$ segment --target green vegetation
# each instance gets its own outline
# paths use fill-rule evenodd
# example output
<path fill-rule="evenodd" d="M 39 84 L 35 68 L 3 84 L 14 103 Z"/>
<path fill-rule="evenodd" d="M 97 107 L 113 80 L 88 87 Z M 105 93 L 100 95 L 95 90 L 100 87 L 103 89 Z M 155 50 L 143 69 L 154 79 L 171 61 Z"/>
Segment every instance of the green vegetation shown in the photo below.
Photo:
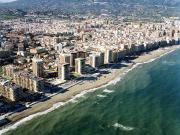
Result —
<path fill-rule="evenodd" d="M 1 66 L 0 67 L 0 77 L 3 73 L 3 70 Z"/>
<path fill-rule="evenodd" d="M 4 76 L 2 77 L 8 80 L 12 80 L 12 78 L 8 76 Z"/>
<path fill-rule="evenodd" d="M 81 76 L 77 73 L 73 72 L 72 74 L 71 72 L 71 76 L 76 78 Z"/>
<path fill-rule="evenodd" d="M 12 19 L 18 17 L 22 17 L 32 10 L 44 15 L 64 15 L 68 18 L 70 17 L 69 15 L 83 14 L 87 14 L 92 13 L 97 15 L 102 13 L 102 8 L 105 12 L 106 10 L 114 15 L 122 15 L 127 16 L 129 15 L 134 17 L 143 18 L 153 18 L 157 19 L 162 18 L 158 15 L 165 16 L 170 16 L 179 15 L 180 13 L 179 14 L 180 1 L 178 0 L 97 0 L 100 2 L 108 2 L 105 4 L 96 4 L 92 2 L 94 1 L 88 0 L 51 0 L 50 2 L 46 2 L 49 0 L 17 0 L 11 3 L 0 3 L 0 13 L 5 16 L 1 17 L 0 18 L 8 19 Z M 131 19 L 127 19 L 127 22 L 131 21 Z M 14 9 L 15 10 L 10 10 L 10 9 Z"/>

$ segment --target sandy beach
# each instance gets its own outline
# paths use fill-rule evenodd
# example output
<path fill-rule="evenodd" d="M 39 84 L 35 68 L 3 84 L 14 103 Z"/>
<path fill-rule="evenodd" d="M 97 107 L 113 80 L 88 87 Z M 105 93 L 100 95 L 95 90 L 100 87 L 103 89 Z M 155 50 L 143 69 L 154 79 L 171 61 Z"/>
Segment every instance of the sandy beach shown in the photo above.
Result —
<path fill-rule="evenodd" d="M 143 54 L 137 58 L 133 60 L 132 59 L 132 63 L 128 63 L 127 66 L 123 66 L 119 68 L 115 68 L 110 71 L 112 72 L 108 74 L 104 74 L 96 80 L 89 81 L 85 81 L 70 88 L 64 93 L 61 93 L 54 96 L 50 99 L 46 101 L 38 103 L 32 106 L 30 106 L 32 107 L 21 112 L 15 113 L 9 116 L 8 119 L 12 120 L 11 124 L 16 122 L 35 113 L 42 112 L 52 107 L 53 107 L 53 105 L 59 102 L 65 102 L 69 100 L 74 96 L 82 92 L 83 91 L 99 87 L 109 83 L 111 81 L 123 75 L 123 73 L 129 69 L 131 69 L 134 64 L 137 63 L 143 63 L 159 57 L 169 52 L 178 49 L 176 48 L 180 48 L 180 46 L 173 46 L 165 49 L 163 48 L 150 52 L 147 54 Z"/>

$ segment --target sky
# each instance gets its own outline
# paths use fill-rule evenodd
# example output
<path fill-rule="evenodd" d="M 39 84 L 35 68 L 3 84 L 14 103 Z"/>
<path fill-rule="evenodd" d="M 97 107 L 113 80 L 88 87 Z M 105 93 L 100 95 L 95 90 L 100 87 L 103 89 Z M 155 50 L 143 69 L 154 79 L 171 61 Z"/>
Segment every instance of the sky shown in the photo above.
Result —
<path fill-rule="evenodd" d="M 2 3 L 7 2 L 11 2 L 16 0 L 0 0 L 0 2 L 4 2 Z"/>

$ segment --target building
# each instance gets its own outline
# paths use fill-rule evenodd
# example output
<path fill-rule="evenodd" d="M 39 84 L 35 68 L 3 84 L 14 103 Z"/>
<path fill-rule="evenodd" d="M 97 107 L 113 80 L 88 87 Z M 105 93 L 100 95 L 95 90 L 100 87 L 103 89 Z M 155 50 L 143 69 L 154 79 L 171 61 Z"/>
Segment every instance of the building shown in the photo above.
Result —
<path fill-rule="evenodd" d="M 71 53 L 70 62 L 70 66 L 73 71 L 75 70 L 75 59 L 78 58 L 84 58 L 85 60 L 86 56 L 86 52 L 82 51 L 77 51 L 79 52 L 73 52 Z"/>
<path fill-rule="evenodd" d="M 117 62 L 118 60 L 118 52 L 117 51 L 113 51 L 112 54 L 112 62 Z"/>
<path fill-rule="evenodd" d="M 19 43 L 18 46 L 18 52 L 25 51 L 25 48 L 23 43 Z"/>
<path fill-rule="evenodd" d="M 79 74 L 83 74 L 85 71 L 85 59 L 83 58 L 79 58 L 75 59 L 75 72 Z"/>
<path fill-rule="evenodd" d="M 18 71 L 19 70 L 18 67 L 17 67 L 13 65 L 6 65 L 8 66 L 4 66 L 2 67 L 3 71 L 3 76 L 7 76 L 13 78 L 14 73 Z"/>
<path fill-rule="evenodd" d="M 175 45 L 179 45 L 180 43 L 180 38 L 175 38 Z"/>
<path fill-rule="evenodd" d="M 119 61 L 123 60 L 126 56 L 127 52 L 126 50 L 119 50 L 117 55 L 118 61 Z"/>
<path fill-rule="evenodd" d="M 38 47 L 30 49 L 30 53 L 35 54 L 45 53 L 46 52 L 46 48 L 44 47 Z"/>
<path fill-rule="evenodd" d="M 42 59 L 34 58 L 33 58 L 32 62 L 32 66 L 33 74 L 38 77 L 43 77 L 44 75 L 43 61 Z"/>
<path fill-rule="evenodd" d="M 23 43 L 19 43 L 18 46 L 18 50 L 17 55 L 21 56 L 25 56 L 26 55 L 26 51 Z"/>
<path fill-rule="evenodd" d="M 28 73 L 24 72 L 16 72 L 15 74 L 14 72 L 13 81 L 13 82 L 17 84 L 18 85 L 19 85 L 24 89 L 26 89 L 32 92 L 39 92 L 44 91 L 44 82 L 43 78 L 38 77 Z"/>
<path fill-rule="evenodd" d="M 142 53 L 144 50 L 144 44 L 132 44 L 131 49 L 132 51 L 132 55 L 133 53 L 134 55 Z"/>
<path fill-rule="evenodd" d="M 59 79 L 63 80 L 61 81 L 69 80 L 70 78 L 70 64 L 64 63 L 66 64 L 59 64 L 58 69 L 58 73 Z"/>
<path fill-rule="evenodd" d="M 113 62 L 112 56 L 113 58 L 113 54 L 112 50 L 109 50 L 109 49 L 105 51 L 105 60 L 104 58 L 105 62 L 103 63 L 108 64 L 110 63 Z"/>
<path fill-rule="evenodd" d="M 70 61 L 70 67 L 74 69 L 75 65 L 75 60 L 77 57 L 77 53 L 76 52 L 72 52 L 71 54 Z"/>
<path fill-rule="evenodd" d="M 161 47 L 165 47 L 169 45 L 169 40 L 167 39 L 168 40 L 163 40 L 159 41 L 159 46 Z"/>
<path fill-rule="evenodd" d="M 14 49 L 14 44 L 12 42 L 6 41 L 2 44 L 2 45 L 6 51 L 13 51 Z"/>
<path fill-rule="evenodd" d="M 96 68 L 100 66 L 100 63 L 101 59 L 99 58 L 102 58 L 98 55 L 96 54 L 92 54 L 88 57 L 90 58 L 90 63 L 91 67 Z"/>
<path fill-rule="evenodd" d="M 86 52 L 84 51 L 78 51 L 77 54 L 77 58 L 86 58 Z"/>
<path fill-rule="evenodd" d="M 16 85 L 16 84 L 2 78 L 0 78 L 0 96 L 2 96 L 10 100 L 11 101 L 17 101 L 23 98 L 24 96 L 25 98 L 25 95 L 22 89 L 23 88 L 18 85 Z"/>
<path fill-rule="evenodd" d="M 59 62 L 62 63 L 66 63 L 70 64 L 71 54 L 61 53 L 60 52 L 59 58 Z"/>
<path fill-rule="evenodd" d="M 151 51 L 155 49 L 153 42 L 147 42 L 149 43 L 144 44 L 146 49 L 146 51 Z M 164 44 L 163 41 L 162 43 Z"/>
<path fill-rule="evenodd" d="M 100 66 L 104 65 L 104 61 L 105 53 L 104 52 L 100 52 L 99 55 L 100 56 L 99 60 L 99 64 Z"/>
<path fill-rule="evenodd" d="M 58 53 L 61 53 L 63 50 L 63 44 L 61 43 L 57 44 L 56 45 L 55 43 L 54 48 Z"/>

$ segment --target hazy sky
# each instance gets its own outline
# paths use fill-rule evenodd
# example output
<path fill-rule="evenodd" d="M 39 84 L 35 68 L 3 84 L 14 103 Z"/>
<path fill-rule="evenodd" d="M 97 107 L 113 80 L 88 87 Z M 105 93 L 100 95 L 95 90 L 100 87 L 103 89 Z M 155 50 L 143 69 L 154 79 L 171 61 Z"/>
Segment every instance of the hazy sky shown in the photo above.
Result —
<path fill-rule="evenodd" d="M 16 0 L 0 0 L 0 2 L 11 2 Z"/>

